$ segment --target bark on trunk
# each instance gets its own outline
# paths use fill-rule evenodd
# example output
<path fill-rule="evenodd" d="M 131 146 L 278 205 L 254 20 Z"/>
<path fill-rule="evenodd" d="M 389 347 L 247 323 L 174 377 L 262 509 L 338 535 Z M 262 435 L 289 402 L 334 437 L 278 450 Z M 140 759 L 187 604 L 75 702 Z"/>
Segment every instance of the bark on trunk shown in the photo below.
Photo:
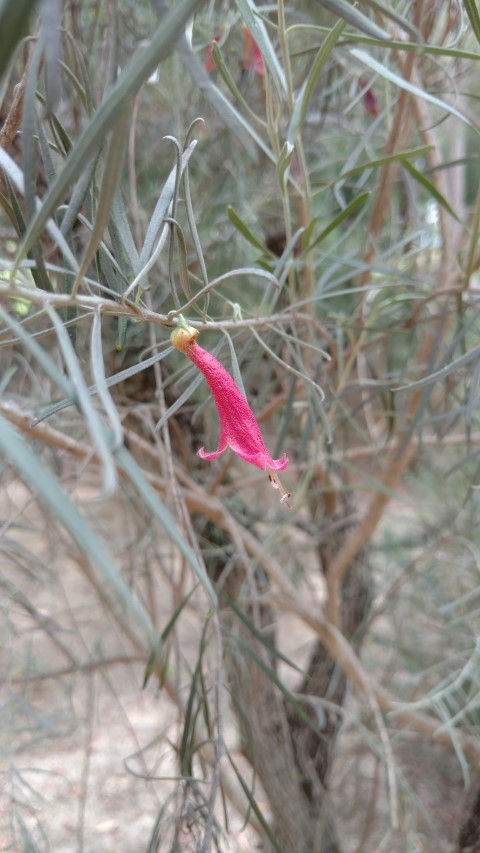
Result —
<path fill-rule="evenodd" d="M 276 656 L 227 605 L 222 614 L 231 639 L 228 645 L 226 667 L 229 674 L 233 705 L 243 740 L 243 749 L 262 784 L 269 803 L 274 842 L 269 848 L 284 853 L 341 853 L 342 848 L 337 833 L 328 793 L 328 779 L 334 745 L 341 723 L 341 714 L 330 709 L 343 706 L 346 693 L 346 681 L 335 661 L 331 659 L 321 643 L 316 644 L 306 675 L 295 694 L 298 704 L 297 709 L 288 701 L 271 676 L 276 670 Z M 275 642 L 275 615 L 270 608 L 258 604 L 266 579 L 237 567 L 224 582 L 223 589 L 256 628 L 273 646 Z M 343 632 L 358 647 L 361 640 L 361 626 L 368 614 L 371 600 L 370 582 L 361 554 L 345 574 L 342 582 L 341 619 Z M 328 528 L 332 531 L 319 548 L 319 567 L 324 574 L 352 523 L 345 521 L 350 509 L 343 504 L 338 511 L 334 502 L 325 508 L 330 511 Z M 219 579 L 221 566 L 209 567 L 215 580 Z M 327 700 L 328 711 L 321 700 Z"/>

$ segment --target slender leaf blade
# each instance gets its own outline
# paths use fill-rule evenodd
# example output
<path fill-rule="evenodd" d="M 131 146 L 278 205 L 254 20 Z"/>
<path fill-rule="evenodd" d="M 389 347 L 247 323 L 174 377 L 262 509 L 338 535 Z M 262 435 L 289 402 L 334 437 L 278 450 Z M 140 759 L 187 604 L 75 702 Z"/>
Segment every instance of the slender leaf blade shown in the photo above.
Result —
<path fill-rule="evenodd" d="M 169 510 L 163 503 L 146 478 L 144 474 L 126 448 L 122 446 L 118 451 L 116 455 L 119 466 L 137 489 L 144 503 L 163 527 L 168 537 L 177 547 L 188 563 L 203 587 L 210 600 L 212 607 L 216 610 L 217 602 L 217 597 L 209 578 L 190 545 L 186 542 Z"/>
<path fill-rule="evenodd" d="M 352 48 L 350 52 L 352 56 L 390 82 L 419 98 L 426 101 L 443 110 L 455 116 L 478 133 L 478 129 L 470 119 L 451 105 L 409 82 L 375 59 L 363 50 L 356 48 Z"/>
<path fill-rule="evenodd" d="M 463 0 L 463 4 L 464 6 L 474 33 L 478 41 L 480 42 L 480 16 L 476 0 Z"/>
<path fill-rule="evenodd" d="M 18 264 L 39 236 L 46 222 L 53 214 L 57 206 L 63 199 L 72 181 L 78 177 L 84 167 L 84 163 L 98 151 L 106 134 L 116 121 L 119 111 L 123 108 L 125 101 L 133 95 L 161 62 L 171 53 L 187 21 L 200 4 L 202 0 L 180 0 L 162 20 L 149 43 L 140 53 L 135 55 L 106 95 L 99 108 L 72 149 L 54 183 L 50 188 L 40 208 L 31 223 L 17 257 Z"/>
<path fill-rule="evenodd" d="M 388 33 L 371 20 L 356 7 L 345 0 L 320 0 L 321 5 L 330 11 L 342 18 L 367 35 L 381 41 L 390 41 L 391 37 Z"/>
<path fill-rule="evenodd" d="M 244 22 L 251 34 L 258 47 L 266 65 L 274 81 L 280 97 L 286 93 L 286 86 L 285 75 L 276 55 L 266 27 L 260 16 L 256 6 L 253 0 L 236 0 L 236 5 Z"/>
<path fill-rule="evenodd" d="M 305 251 L 310 251 L 315 247 L 323 240 L 345 220 L 351 216 L 366 203 L 370 196 L 370 192 L 364 192 L 352 200 L 326 227 L 323 231 L 310 242 Z"/>
<path fill-rule="evenodd" d="M 156 637 L 149 615 L 141 605 L 125 582 L 107 550 L 103 542 L 81 514 L 76 506 L 35 452 L 6 420 L 0 417 L 0 447 L 4 455 L 15 468 L 24 481 L 38 494 L 39 498 L 66 529 L 97 570 L 97 576 L 106 586 L 143 632 L 150 646 L 155 643 Z"/>

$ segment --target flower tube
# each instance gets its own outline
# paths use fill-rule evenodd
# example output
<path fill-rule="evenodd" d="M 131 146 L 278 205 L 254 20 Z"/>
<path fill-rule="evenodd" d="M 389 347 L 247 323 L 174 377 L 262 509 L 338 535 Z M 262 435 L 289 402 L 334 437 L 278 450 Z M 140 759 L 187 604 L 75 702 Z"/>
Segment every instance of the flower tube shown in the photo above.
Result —
<path fill-rule="evenodd" d="M 207 452 L 203 447 L 196 452 L 203 459 L 212 460 L 217 458 L 229 447 L 242 459 L 267 472 L 272 486 L 280 491 L 281 501 L 288 505 L 290 494 L 285 491 L 276 472 L 283 470 L 287 467 L 289 461 L 285 453 L 280 459 L 272 459 L 265 446 L 258 424 L 250 407 L 232 378 L 216 358 L 197 344 L 196 339 L 199 330 L 189 327 L 181 317 L 179 325 L 171 334 L 171 341 L 174 347 L 186 355 L 201 372 L 211 391 L 219 417 L 220 426 L 218 443 L 216 451 Z"/>

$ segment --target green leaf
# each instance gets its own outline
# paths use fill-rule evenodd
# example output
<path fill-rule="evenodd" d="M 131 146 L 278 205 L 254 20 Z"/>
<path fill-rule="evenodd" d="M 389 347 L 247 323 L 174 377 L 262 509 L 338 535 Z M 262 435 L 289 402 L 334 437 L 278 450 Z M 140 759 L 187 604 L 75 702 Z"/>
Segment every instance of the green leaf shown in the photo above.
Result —
<path fill-rule="evenodd" d="M 419 98 L 426 101 L 455 116 L 478 133 L 480 132 L 473 122 L 460 112 L 454 107 L 409 82 L 376 60 L 362 49 L 352 48 L 350 52 L 352 56 L 390 82 Z"/>
<path fill-rule="evenodd" d="M 452 208 L 445 197 L 441 194 L 428 178 L 413 166 L 409 161 L 402 158 L 401 161 L 404 168 L 420 185 L 424 187 L 427 191 L 441 206 L 445 208 L 448 212 L 457 222 L 461 221 Z"/>
<path fill-rule="evenodd" d="M 264 631 L 256 627 L 254 623 L 236 603 L 235 600 L 225 594 L 229 607 L 231 607 L 237 617 L 247 628 L 257 641 L 263 645 L 268 651 L 270 655 L 281 661 L 304 677 L 306 673 L 289 658 L 281 652 L 277 646 L 265 635 Z"/>
<path fill-rule="evenodd" d="M 178 272 L 181 288 L 187 300 L 191 300 L 191 291 L 190 286 L 186 242 L 183 230 L 178 222 L 171 218 L 167 217 L 164 221 L 173 227 L 178 241 L 178 253 L 177 257 L 178 265 Z"/>
<path fill-rule="evenodd" d="M 244 22 L 251 34 L 259 49 L 263 59 L 275 83 L 278 93 L 281 98 L 286 94 L 286 85 L 285 76 L 277 57 L 264 23 L 253 0 L 235 0 L 236 5 Z"/>
<path fill-rule="evenodd" d="M 145 669 L 144 677 L 142 685 L 143 690 L 153 674 L 157 676 L 160 688 L 162 687 L 168 670 L 168 647 L 165 645 L 169 635 L 175 626 L 178 619 L 181 613 L 197 588 L 193 587 L 187 595 L 182 600 L 176 608 L 161 633 L 151 653 Z"/>
<path fill-rule="evenodd" d="M 478 242 L 480 230 L 480 186 L 477 191 L 470 229 L 470 236 L 467 255 L 465 265 L 465 272 L 464 281 L 467 288 L 470 286 L 470 280 L 475 269 L 478 247 Z"/>
<path fill-rule="evenodd" d="M 280 847 L 278 841 L 275 837 L 269 824 L 266 820 L 261 808 L 258 804 L 256 799 L 252 791 L 252 786 L 251 782 L 246 782 L 240 770 L 232 758 L 229 750 L 226 747 L 226 755 L 236 775 L 251 808 L 256 816 L 272 847 L 274 853 L 283 853 L 283 848 Z"/>
<path fill-rule="evenodd" d="M 275 255 L 262 244 L 253 234 L 245 223 L 235 211 L 233 207 L 229 205 L 227 208 L 227 215 L 231 223 L 242 235 L 249 243 L 262 252 L 265 256 L 275 257 Z"/>
<path fill-rule="evenodd" d="M 309 243 L 304 252 L 310 251 L 324 239 L 340 224 L 346 219 L 355 213 L 358 209 L 364 205 L 370 196 L 370 192 L 364 192 L 352 200 L 328 225 L 324 230 Z"/>
<path fill-rule="evenodd" d="M 478 5 L 476 0 L 463 0 L 463 3 L 472 27 L 472 29 L 478 41 L 480 42 L 480 15 L 478 9 Z"/>
<path fill-rule="evenodd" d="M 222 78 L 236 100 L 241 106 L 244 113 L 248 113 L 259 125 L 266 128 L 266 123 L 254 113 L 249 105 L 236 85 L 225 62 L 220 48 L 216 41 L 213 41 L 211 45 L 211 55 L 216 68 Z"/>
<path fill-rule="evenodd" d="M 324 189 L 334 186 L 343 181 L 347 178 L 363 172 L 367 170 L 381 167 L 391 162 L 399 161 L 403 162 L 406 158 L 412 158 L 422 156 L 433 148 L 433 146 L 418 146 L 413 149 L 407 149 L 369 161 L 360 164 L 340 174 L 332 181 L 324 186 Z"/>
<path fill-rule="evenodd" d="M 296 100 L 289 126 L 287 136 L 288 141 L 294 145 L 298 133 L 301 129 L 304 121 L 308 106 L 316 86 L 320 74 L 345 27 L 345 21 L 339 20 L 326 37 L 316 55 L 309 73 Z"/>
<path fill-rule="evenodd" d="M 426 54 L 442 57 L 451 57 L 476 62 L 480 61 L 480 53 L 452 48 L 442 45 L 427 44 L 420 41 L 404 41 L 391 39 L 388 42 L 367 36 L 363 36 L 348 30 L 344 32 L 344 37 L 340 42 L 341 46 L 350 46 L 352 42 L 385 48 L 389 50 L 412 51 L 420 55 Z M 331 28 L 324 26 L 299 24 L 290 26 L 288 32 L 290 34 L 298 30 L 310 32 L 329 33 Z M 301 52 L 302 54 L 314 52 L 315 48 L 310 48 Z M 416 31 L 410 26 L 409 30 L 414 37 Z"/>
<path fill-rule="evenodd" d="M 288 171 L 294 151 L 294 145 L 288 140 L 286 140 L 280 152 L 276 168 L 277 179 L 281 189 L 282 194 L 284 194 L 286 190 L 286 185 L 288 178 Z"/>
<path fill-rule="evenodd" d="M 30 18 L 30 14 L 34 9 L 36 4 L 35 0 L 2 0 L 0 6 L 0 79 L 9 65 L 10 58 L 14 52 L 18 43 L 25 33 L 27 29 Z"/>

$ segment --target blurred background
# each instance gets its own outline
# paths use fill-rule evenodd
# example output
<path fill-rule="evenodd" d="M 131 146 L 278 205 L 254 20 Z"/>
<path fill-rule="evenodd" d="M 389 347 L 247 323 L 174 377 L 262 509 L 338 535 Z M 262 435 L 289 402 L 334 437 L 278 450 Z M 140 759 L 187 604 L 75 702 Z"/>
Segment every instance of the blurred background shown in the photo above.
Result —
<path fill-rule="evenodd" d="M 131 3 L 126 0 L 2 0 L 0 11 L 0 407 L 1 760 L 0 849 L 30 851 L 369 853 L 480 851 L 480 563 L 479 128 L 478 102 L 480 15 L 472 0 L 393 2 L 333 0 Z M 228 450 L 214 462 L 197 457 L 198 448 L 215 449 L 220 427 L 211 392 L 196 367 L 169 343 L 179 315 L 199 331 L 198 342 L 224 366 L 250 403 L 271 457 L 290 459 L 281 477 L 290 508 L 260 470 Z"/>

